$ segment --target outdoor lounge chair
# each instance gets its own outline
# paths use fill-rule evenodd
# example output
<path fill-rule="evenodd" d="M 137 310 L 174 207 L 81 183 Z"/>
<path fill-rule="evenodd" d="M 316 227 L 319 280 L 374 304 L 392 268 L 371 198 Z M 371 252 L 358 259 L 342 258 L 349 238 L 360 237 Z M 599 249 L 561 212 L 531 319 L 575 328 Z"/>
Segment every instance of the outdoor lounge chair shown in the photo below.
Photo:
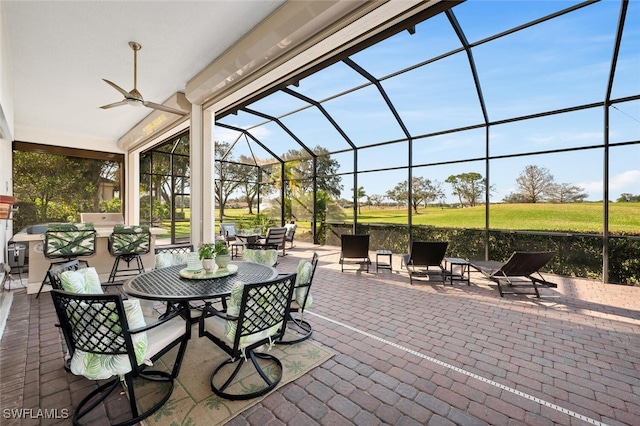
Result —
<path fill-rule="evenodd" d="M 369 266 L 371 262 L 369 255 L 369 235 L 367 234 L 352 235 L 348 234 L 343 234 L 341 237 L 341 253 L 339 262 L 341 266 L 341 271 L 344 271 L 344 263 L 354 263 L 360 265 L 366 265 L 366 271 L 369 272 Z"/>
<path fill-rule="evenodd" d="M 286 246 L 285 248 L 287 228 L 285 227 L 269 227 L 266 236 L 255 243 L 247 246 L 249 246 L 252 248 L 258 248 L 267 249 L 275 247 L 277 250 L 282 249 L 282 255 L 285 256 L 286 254 Z"/>
<path fill-rule="evenodd" d="M 550 287 L 557 287 L 557 284 L 549 282 L 540 274 L 539 270 L 543 267 L 554 257 L 555 253 L 551 251 L 541 252 L 531 252 L 515 251 L 506 262 L 492 261 L 481 261 L 471 260 L 470 265 L 491 280 L 497 283 L 500 296 L 504 297 L 504 290 L 500 282 L 506 282 L 509 288 L 527 285 L 532 285 L 534 289 L 536 297 L 540 297 L 537 284 L 544 285 Z M 517 294 L 518 292 L 513 291 L 511 292 Z"/>
<path fill-rule="evenodd" d="M 447 241 L 413 241 L 411 247 L 410 253 L 403 255 L 403 264 L 406 268 L 408 272 L 411 284 L 413 284 L 413 279 L 415 276 L 424 277 L 428 277 L 431 282 L 433 277 L 436 277 L 444 283 L 446 274 L 442 264 L 448 245 Z"/>

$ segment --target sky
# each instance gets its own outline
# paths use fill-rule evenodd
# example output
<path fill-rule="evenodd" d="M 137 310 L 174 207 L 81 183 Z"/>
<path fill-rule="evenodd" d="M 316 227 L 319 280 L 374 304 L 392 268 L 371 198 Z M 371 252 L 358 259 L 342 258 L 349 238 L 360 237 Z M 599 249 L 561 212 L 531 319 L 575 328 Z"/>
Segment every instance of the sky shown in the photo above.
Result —
<path fill-rule="evenodd" d="M 619 0 L 604 0 L 527 29 L 483 43 L 478 42 L 509 29 L 577 4 L 573 1 L 493 1 L 475 0 L 465 2 L 453 8 L 454 14 L 470 44 L 488 119 L 492 123 L 576 106 L 602 102 L 606 95 L 620 7 Z M 444 13 L 417 25 L 415 34 L 404 31 L 350 57 L 353 62 L 378 79 L 397 111 L 407 132 L 413 137 L 413 175 L 441 182 L 449 203 L 457 201 L 445 179 L 458 173 L 475 172 L 485 176 L 485 131 L 482 127 L 436 136 L 439 132 L 477 126 L 485 122 L 466 52 L 459 51 L 461 44 Z M 369 195 L 385 193 L 407 178 L 407 170 L 382 170 L 406 165 L 410 156 L 405 131 L 394 117 L 380 92 L 352 67 L 342 61 L 302 80 L 290 89 L 320 102 L 346 134 L 348 141 L 334 129 L 318 109 L 295 97 L 279 92 L 252 104 L 249 108 L 276 117 L 308 147 L 322 146 L 331 151 L 347 151 L 331 156 L 340 162 L 340 173 L 353 172 L 355 162 L 349 143 L 358 146 L 358 170 L 358 183 Z M 491 200 L 497 202 L 516 189 L 516 179 L 528 164 L 546 168 L 558 183 L 577 185 L 589 194 L 587 201 L 603 200 L 603 151 L 605 111 L 599 106 L 576 111 L 516 122 L 491 125 L 489 132 L 489 155 L 499 157 L 490 162 L 490 182 L 494 189 Z M 630 1 L 611 96 L 615 99 L 640 95 L 640 2 Z M 615 200 L 622 193 L 640 194 L 640 144 L 610 148 L 609 200 Z M 247 129 L 277 154 L 301 147 L 280 126 L 250 113 L 239 111 L 220 120 L 224 123 Z M 627 101 L 610 107 L 610 144 L 640 140 L 640 101 Z M 271 157 L 265 151 L 241 137 L 234 151 L 235 156 L 250 154 L 249 148 L 260 158 Z M 237 139 L 238 134 L 216 126 L 214 140 L 230 142 Z M 351 199 L 352 180 L 344 178 L 342 196 Z M 368 147 L 379 142 L 400 141 L 377 147 Z M 547 153 L 555 150 L 570 150 L 562 153 Z M 588 150 L 575 150 L 582 147 L 596 147 Z"/>

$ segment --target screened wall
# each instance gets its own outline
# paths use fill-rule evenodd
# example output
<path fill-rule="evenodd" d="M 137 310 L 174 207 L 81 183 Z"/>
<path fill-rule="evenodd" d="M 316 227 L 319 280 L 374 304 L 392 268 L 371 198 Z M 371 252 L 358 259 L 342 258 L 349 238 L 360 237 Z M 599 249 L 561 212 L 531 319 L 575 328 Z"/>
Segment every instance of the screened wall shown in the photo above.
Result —
<path fill-rule="evenodd" d="M 164 228 L 172 244 L 188 241 L 190 233 L 190 175 L 189 152 L 189 132 L 184 132 L 140 155 L 140 224 Z"/>
<path fill-rule="evenodd" d="M 361 44 L 274 89 L 231 110 L 217 112 L 214 134 L 219 169 L 243 163 L 248 171 L 218 177 L 216 191 L 220 200 L 244 200 L 277 222 L 297 221 L 307 231 L 299 237 L 315 243 L 337 244 L 340 233 L 368 232 L 372 234 L 372 249 L 387 248 L 403 253 L 412 239 L 448 239 L 452 256 L 499 259 L 518 249 L 554 249 L 558 254 L 551 265 L 551 272 L 590 277 L 615 282 L 638 283 L 640 275 L 640 223 L 637 200 L 640 186 L 640 3 L 623 1 L 522 1 L 518 2 L 466 1 L 427 19 L 403 22 L 378 39 Z M 251 184 L 241 185 L 243 173 Z"/>

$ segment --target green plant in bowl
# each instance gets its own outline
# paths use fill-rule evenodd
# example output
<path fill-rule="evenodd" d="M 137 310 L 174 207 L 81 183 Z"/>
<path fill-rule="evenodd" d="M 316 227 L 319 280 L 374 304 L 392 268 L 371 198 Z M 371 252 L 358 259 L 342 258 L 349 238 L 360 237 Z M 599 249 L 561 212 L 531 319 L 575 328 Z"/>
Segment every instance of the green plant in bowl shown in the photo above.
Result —
<path fill-rule="evenodd" d="M 214 248 L 214 252 L 216 256 L 221 255 L 229 255 L 228 248 L 225 241 L 217 241 L 215 244 Z"/>
<path fill-rule="evenodd" d="M 202 243 L 199 247 L 199 251 L 198 249 L 200 259 L 212 259 L 214 258 L 217 251 L 216 244 L 212 243 Z"/>

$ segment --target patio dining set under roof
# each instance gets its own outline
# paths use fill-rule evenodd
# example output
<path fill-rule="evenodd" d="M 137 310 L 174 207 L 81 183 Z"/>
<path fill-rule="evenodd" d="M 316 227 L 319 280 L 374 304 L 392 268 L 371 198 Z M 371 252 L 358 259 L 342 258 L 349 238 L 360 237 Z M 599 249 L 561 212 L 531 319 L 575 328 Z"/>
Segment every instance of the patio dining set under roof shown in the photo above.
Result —
<path fill-rule="evenodd" d="M 340 270 L 338 249 L 301 243 L 279 260 L 278 271 L 292 271 L 300 259 L 308 259 L 315 250 L 321 256 L 313 284 L 314 304 L 304 316 L 314 325 L 311 340 L 335 353 L 330 360 L 277 390 L 227 423 L 236 425 L 255 424 L 421 424 L 634 425 L 640 423 L 639 385 L 640 311 L 638 287 L 613 286 L 591 281 L 551 276 L 559 287 L 541 289 L 541 299 L 520 295 L 499 296 L 495 284 L 472 272 L 472 284 L 410 283 L 407 274 L 399 268 L 400 257 L 394 257 L 393 271 Z M 38 409 L 70 409 L 93 383 L 63 370 L 63 343 L 49 294 L 37 299 L 23 291 L 12 291 L 13 303 L 2 338 L 0 365 L 3 424 L 68 424 L 68 419 L 47 420 L 35 417 Z M 116 398 L 91 420 L 92 425 L 108 424 L 121 416 L 128 403 Z M 23 410 L 23 421 L 6 414 L 12 409 Z"/>
<path fill-rule="evenodd" d="M 219 171 L 226 166 L 242 167 L 249 181 L 274 198 L 273 219 L 284 226 L 288 202 L 311 231 L 297 234 L 294 246 L 278 259 L 278 272 L 290 272 L 316 251 L 321 257 L 314 279 L 314 304 L 304 316 L 314 326 L 311 341 L 335 353 L 329 361 L 276 390 L 233 419 L 228 424 L 417 424 L 640 425 L 640 287 L 609 284 L 610 259 L 633 266 L 640 227 L 614 235 L 630 247 L 627 251 L 611 242 L 609 206 L 623 193 L 640 194 L 640 78 L 640 3 L 631 1 L 429 1 L 65 2 L 28 2 L 1 0 L 0 9 L 0 196 L 13 196 L 13 152 L 18 151 L 102 159 L 119 163 L 122 213 L 125 224 L 155 226 L 152 200 L 154 157 L 183 156 L 182 187 L 164 195 L 174 213 L 177 199 L 189 199 L 189 244 L 215 241 L 219 228 Z M 483 223 L 468 225 L 483 235 L 476 242 L 490 261 L 491 204 L 508 199 L 518 172 L 532 163 L 551 169 L 563 185 L 581 184 L 588 188 L 587 200 L 603 204 L 597 232 L 584 238 L 597 241 L 588 256 L 600 263 L 599 280 L 551 275 L 556 287 L 540 287 L 540 297 L 507 294 L 480 273 L 472 271 L 470 284 L 412 280 L 396 251 L 389 253 L 391 269 L 341 270 L 339 246 L 319 243 L 324 224 L 337 223 L 327 242 L 343 233 L 362 233 L 358 206 L 360 189 L 377 196 L 417 177 L 445 182 L 448 177 L 473 172 L 483 176 Z M 70 410 L 94 383 L 63 369 L 65 346 L 48 293 L 38 297 L 12 285 L 0 294 L 0 408 L 3 424 L 69 424 L 68 417 L 44 419 L 41 410 Z M 397 226 L 407 247 L 417 236 L 410 184 L 400 206 L 406 210 L 406 221 Z M 333 202 L 345 201 L 352 206 L 353 218 L 321 216 L 317 206 L 326 192 Z M 116 396 L 90 421 L 94 426 L 119 420 L 128 405 Z M 7 261 L 7 244 L 17 231 L 8 217 L 0 219 L 0 261 Z M 146 98 L 126 99 L 138 86 Z M 573 233 L 557 233 L 572 245 Z M 175 242 L 175 220 L 171 220 L 170 239 Z M 151 108 L 128 108 L 146 101 Z M 120 100 L 118 107 L 98 108 Z"/>

